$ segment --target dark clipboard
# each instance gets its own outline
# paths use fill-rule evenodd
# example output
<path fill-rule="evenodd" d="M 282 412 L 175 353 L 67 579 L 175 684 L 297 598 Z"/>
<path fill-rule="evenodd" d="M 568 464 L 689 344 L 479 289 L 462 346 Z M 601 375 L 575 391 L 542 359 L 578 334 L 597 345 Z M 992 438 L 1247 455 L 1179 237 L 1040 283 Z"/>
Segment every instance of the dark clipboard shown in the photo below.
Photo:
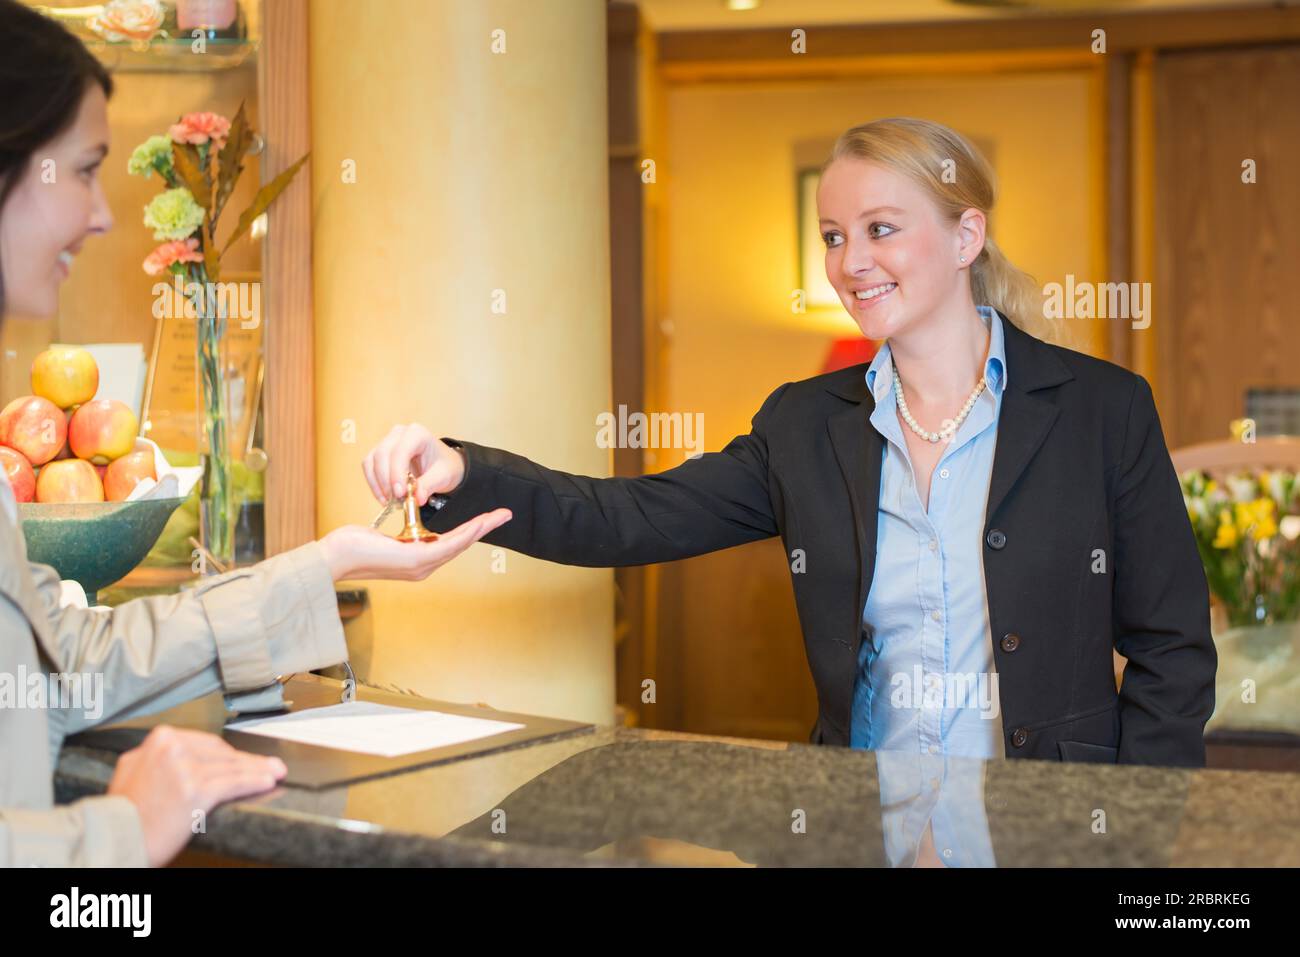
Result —
<path fill-rule="evenodd" d="M 340 786 L 591 731 L 594 725 L 388 693 L 364 687 L 357 688 L 357 700 L 521 724 L 522 728 L 450 746 L 391 757 L 344 751 L 233 730 L 226 727 L 228 718 L 221 695 L 213 695 L 149 717 L 79 733 L 67 739 L 67 744 L 121 753 L 140 744 L 153 726 L 163 724 L 221 733 L 231 745 L 243 751 L 279 757 L 284 761 L 288 773 L 279 785 L 314 790 Z M 283 686 L 288 707 L 265 717 L 339 704 L 341 689 L 336 683 L 292 679 Z M 234 723 L 265 715 L 241 715 L 228 720 Z"/>

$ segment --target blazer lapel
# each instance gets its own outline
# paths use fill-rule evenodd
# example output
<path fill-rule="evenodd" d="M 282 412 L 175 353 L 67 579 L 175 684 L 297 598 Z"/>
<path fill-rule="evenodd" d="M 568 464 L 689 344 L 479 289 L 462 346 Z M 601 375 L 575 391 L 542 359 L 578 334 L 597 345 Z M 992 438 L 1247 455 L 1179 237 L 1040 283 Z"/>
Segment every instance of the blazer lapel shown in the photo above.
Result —
<path fill-rule="evenodd" d="M 875 405 L 864 380 L 868 363 L 852 367 L 828 384 L 828 390 L 854 403 L 828 416 L 828 428 L 834 451 L 848 489 L 856 535 L 859 567 L 859 588 L 856 607 L 860 612 L 864 608 L 874 571 L 878 525 L 878 510 L 884 439 L 869 421 Z M 851 644 L 856 649 L 856 640 Z"/>
<path fill-rule="evenodd" d="M 999 419 L 985 520 L 991 520 L 1042 444 L 1059 413 L 1057 405 L 1032 393 L 1068 381 L 1074 377 L 1055 352 L 1040 340 L 1016 328 L 1001 311 L 1007 379 Z"/>

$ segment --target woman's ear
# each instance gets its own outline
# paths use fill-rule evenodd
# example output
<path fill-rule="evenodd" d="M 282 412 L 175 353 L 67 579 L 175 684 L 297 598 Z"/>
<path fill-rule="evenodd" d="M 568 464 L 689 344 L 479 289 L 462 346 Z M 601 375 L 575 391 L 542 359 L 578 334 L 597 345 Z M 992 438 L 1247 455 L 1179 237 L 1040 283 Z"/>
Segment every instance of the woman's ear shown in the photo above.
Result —
<path fill-rule="evenodd" d="M 986 222 L 986 218 L 983 212 L 973 207 L 967 209 L 961 214 L 958 231 L 960 240 L 959 257 L 965 257 L 964 263 L 973 263 L 980 254 L 984 245 Z"/>

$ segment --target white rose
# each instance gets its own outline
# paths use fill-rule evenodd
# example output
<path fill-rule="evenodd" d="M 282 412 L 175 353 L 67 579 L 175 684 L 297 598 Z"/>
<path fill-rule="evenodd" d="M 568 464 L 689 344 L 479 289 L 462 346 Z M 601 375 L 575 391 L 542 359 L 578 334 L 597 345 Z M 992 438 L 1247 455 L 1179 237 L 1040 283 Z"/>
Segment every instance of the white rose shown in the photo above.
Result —
<path fill-rule="evenodd" d="M 88 18 L 86 22 L 87 28 L 110 42 L 145 41 L 153 38 L 164 22 L 165 10 L 160 0 L 108 0 L 101 12 Z"/>

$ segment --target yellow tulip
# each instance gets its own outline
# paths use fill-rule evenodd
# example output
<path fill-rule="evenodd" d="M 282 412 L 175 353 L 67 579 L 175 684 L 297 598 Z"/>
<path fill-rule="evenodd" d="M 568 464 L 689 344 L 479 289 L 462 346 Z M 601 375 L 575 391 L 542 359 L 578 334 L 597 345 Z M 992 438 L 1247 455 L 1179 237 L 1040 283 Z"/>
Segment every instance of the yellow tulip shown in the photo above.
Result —
<path fill-rule="evenodd" d="M 1253 521 L 1253 517 L 1250 510 L 1248 503 L 1238 502 L 1233 504 L 1232 519 L 1237 534 L 1244 535 Z"/>
<path fill-rule="evenodd" d="M 1229 522 L 1227 523 L 1221 523 L 1217 530 L 1215 539 L 1212 544 L 1215 549 L 1228 549 L 1233 547 L 1237 544 L 1238 538 L 1238 534 L 1234 525 Z"/>
<path fill-rule="evenodd" d="M 1277 534 L 1278 528 L 1277 524 L 1271 519 L 1267 519 L 1257 523 L 1252 527 L 1251 534 L 1252 538 L 1256 541 L 1265 541 Z"/>

